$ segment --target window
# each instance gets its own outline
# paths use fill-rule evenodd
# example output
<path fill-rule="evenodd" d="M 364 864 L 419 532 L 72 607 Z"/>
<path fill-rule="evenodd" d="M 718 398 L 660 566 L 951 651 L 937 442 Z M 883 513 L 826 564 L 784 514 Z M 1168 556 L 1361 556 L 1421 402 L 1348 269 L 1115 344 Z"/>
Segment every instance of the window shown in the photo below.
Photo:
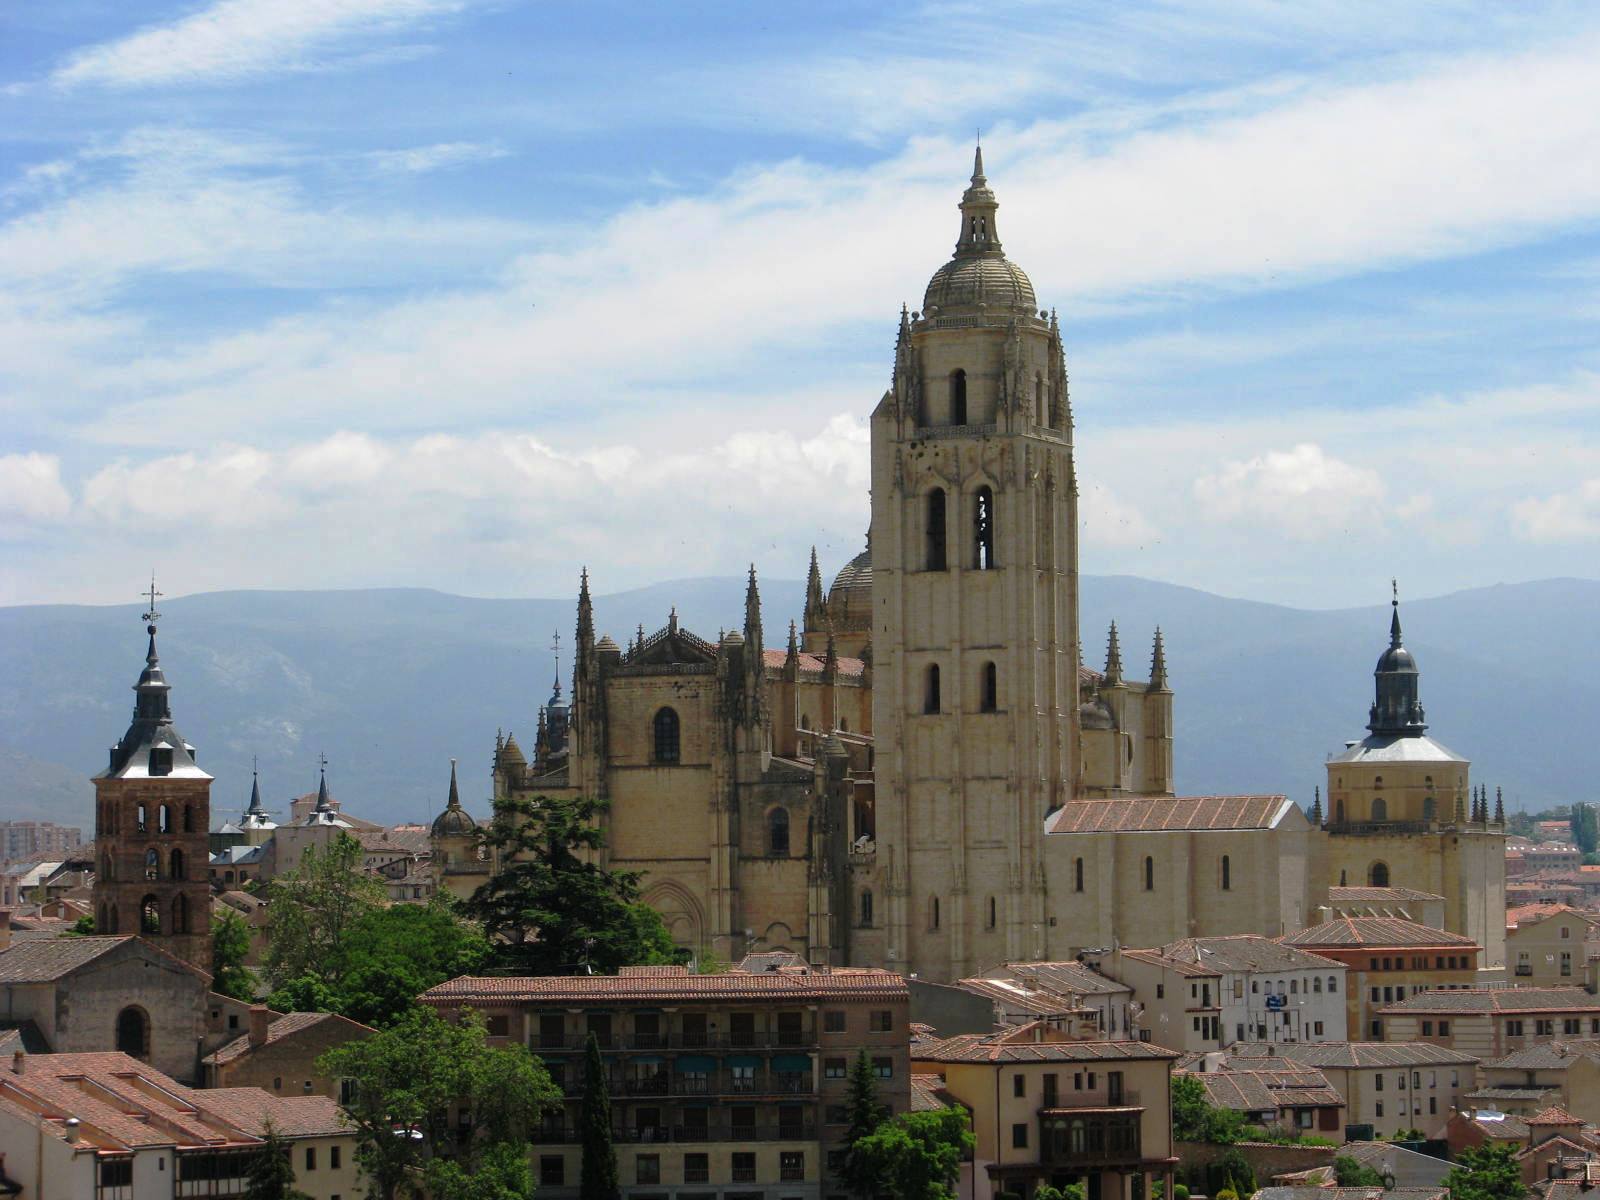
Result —
<path fill-rule="evenodd" d="M 704 1183 L 709 1181 L 709 1164 L 708 1155 L 704 1153 L 687 1153 L 684 1157 L 684 1165 L 683 1170 L 685 1183 Z"/>
<path fill-rule="evenodd" d="M 926 668 L 925 681 L 924 712 L 930 714 L 941 713 L 940 670 L 938 664 L 931 664 Z"/>
<path fill-rule="evenodd" d="M 782 1151 L 780 1155 L 780 1164 L 779 1177 L 781 1181 L 803 1181 L 805 1177 L 804 1151 Z"/>
<path fill-rule="evenodd" d="M 929 928 L 937 931 L 940 927 L 940 903 L 939 898 L 935 896 L 930 898 L 929 917 Z"/>
<path fill-rule="evenodd" d="M 145 861 L 145 880 L 150 881 L 158 880 L 160 875 L 160 860 L 159 851 L 152 847 L 146 850 Z"/>
<path fill-rule="evenodd" d="M 893 1014 L 892 1010 L 873 1010 L 869 1017 L 869 1030 L 873 1032 L 892 1032 L 894 1028 Z"/>
<path fill-rule="evenodd" d="M 1389 887 L 1389 868 L 1382 861 L 1373 863 L 1369 870 L 1369 885 L 1375 887 Z"/>
<path fill-rule="evenodd" d="M 1448 1036 L 1450 1033 L 1450 1022 L 1447 1020 L 1439 1020 L 1439 1032 L 1440 1036 Z"/>
<path fill-rule="evenodd" d="M 329 1165 L 330 1169 L 337 1170 L 341 1168 L 342 1162 L 342 1148 L 336 1145 L 329 1147 Z"/>
<path fill-rule="evenodd" d="M 883 1079 L 893 1079 L 893 1060 L 888 1057 L 873 1057 L 872 1062 L 873 1073 L 876 1078 Z"/>
<path fill-rule="evenodd" d="M 1433 1022 L 1430 1020 L 1423 1020 L 1421 1023 L 1421 1031 L 1423 1037 L 1433 1036 Z"/>
<path fill-rule="evenodd" d="M 1028 1125 L 1024 1123 L 1013 1123 L 1012 1128 L 1012 1147 L 1018 1149 L 1026 1149 L 1028 1145 Z"/>
<path fill-rule="evenodd" d="M 1221 882 L 1221 890 L 1231 890 L 1231 869 L 1230 856 L 1224 854 L 1221 858 L 1220 870 Z"/>
<path fill-rule="evenodd" d="M 149 1053 L 149 1019 L 146 1011 L 137 1006 L 129 1006 L 119 1013 L 116 1023 L 116 1050 L 135 1058 L 144 1059 Z"/>
<path fill-rule="evenodd" d="M 1381 1119 L 1384 1115 L 1384 1105 L 1382 1101 L 1377 1101 L 1375 1104 L 1375 1115 Z"/>
<path fill-rule="evenodd" d="M 1571 952 L 1563 951 L 1560 955 L 1559 974 L 1563 977 L 1571 977 L 1572 973 L 1572 956 Z"/>
<path fill-rule="evenodd" d="M 1337 977 L 1329 976 L 1327 982 L 1327 991 L 1331 994 L 1338 992 L 1338 984 Z"/>
<path fill-rule="evenodd" d="M 861 893 L 860 902 L 860 926 L 870 928 L 873 923 L 873 896 L 871 890 L 865 890 Z"/>
<path fill-rule="evenodd" d="M 1084 891 L 1084 860 L 1080 857 L 1074 860 L 1074 891 L 1080 893 Z"/>
<path fill-rule="evenodd" d="M 640 1154 L 635 1158 L 636 1168 L 636 1184 L 660 1184 L 660 1156 L 656 1154 Z"/>
<path fill-rule="evenodd" d="M 833 1033 L 841 1033 L 846 1031 L 846 1012 L 842 1010 L 825 1010 L 823 1016 L 824 1032 Z"/>
<path fill-rule="evenodd" d="M 732 1156 L 732 1181 L 737 1182 L 754 1182 L 756 1178 L 756 1155 L 752 1152 L 734 1152 Z"/>
<path fill-rule="evenodd" d="M 1430 1096 L 1428 1100 L 1429 1112 L 1430 1115 L 1436 1115 L 1438 1110 L 1437 1107 L 1437 1097 Z"/>
<path fill-rule="evenodd" d="M 773 857 L 788 857 L 790 852 L 789 833 L 789 816 L 786 809 L 780 806 L 773 809 L 768 818 L 768 856 Z"/>
<path fill-rule="evenodd" d="M 1311 982 L 1312 990 L 1316 993 L 1320 994 L 1323 990 L 1323 986 L 1321 977 L 1314 977 Z"/>
<path fill-rule="evenodd" d="M 991 896 L 987 902 L 987 928 L 994 929 L 997 924 L 997 906 L 996 899 Z"/>
<path fill-rule="evenodd" d="M 654 761 L 663 764 L 677 764 L 680 760 L 680 729 L 678 716 L 673 709 L 664 707 L 656 713 L 653 722 L 654 746 Z"/>
<path fill-rule="evenodd" d="M 967 380 L 965 370 L 957 369 L 949 376 L 950 402 L 950 424 L 955 425 L 967 425 Z"/>
<path fill-rule="evenodd" d="M 1313 1032 L 1315 1036 L 1322 1036 L 1324 1032 L 1324 1023 L 1321 1021 L 1316 1021 L 1314 1024 Z"/>
<path fill-rule="evenodd" d="M 1043 1094 L 1042 1101 L 1044 1107 L 1055 1107 L 1058 1102 L 1058 1076 L 1054 1073 L 1046 1073 L 1043 1077 Z"/>
<path fill-rule="evenodd" d="M 1144 890 L 1148 891 L 1152 891 L 1154 887 L 1154 874 L 1153 857 L 1147 855 L 1144 860 Z"/>
<path fill-rule="evenodd" d="M 943 489 L 935 488 L 927 495 L 926 544 L 926 569 L 930 571 L 943 571 L 947 569 L 946 504 L 946 494 Z"/>
<path fill-rule="evenodd" d="M 824 1060 L 824 1079 L 842 1079 L 846 1078 L 848 1071 L 846 1059 L 841 1057 L 829 1057 Z"/>
<path fill-rule="evenodd" d="M 485 1035 L 493 1037 L 508 1037 L 510 1030 L 510 1019 L 506 1014 L 488 1016 L 486 1023 Z"/>
<path fill-rule="evenodd" d="M 997 665 L 993 662 L 989 662 L 984 665 L 982 673 L 979 711 L 988 712 L 997 712 Z"/>
<path fill-rule="evenodd" d="M 141 904 L 140 923 L 140 933 L 150 935 L 159 934 L 161 930 L 161 920 L 158 901 L 155 896 L 151 895 L 145 897 Z"/>
<path fill-rule="evenodd" d="M 1019 1072 L 1013 1076 L 1013 1096 L 1018 1098 L 1025 1097 L 1027 1093 L 1025 1075 Z"/>
<path fill-rule="evenodd" d="M 1379 797 L 1373 800 L 1371 811 L 1371 818 L 1374 823 L 1380 823 L 1387 821 L 1387 813 L 1386 802 L 1383 798 Z M 1386 885 L 1373 885 L 1376 886 L 1388 886 Z"/>
<path fill-rule="evenodd" d="M 1164 998 L 1164 984 L 1157 983 L 1156 988 L 1156 995 L 1158 999 Z"/>
<path fill-rule="evenodd" d="M 995 568 L 994 543 L 994 500 L 992 491 L 987 485 L 978 489 L 974 496 L 973 527 L 974 567 L 979 570 L 989 570 Z"/>

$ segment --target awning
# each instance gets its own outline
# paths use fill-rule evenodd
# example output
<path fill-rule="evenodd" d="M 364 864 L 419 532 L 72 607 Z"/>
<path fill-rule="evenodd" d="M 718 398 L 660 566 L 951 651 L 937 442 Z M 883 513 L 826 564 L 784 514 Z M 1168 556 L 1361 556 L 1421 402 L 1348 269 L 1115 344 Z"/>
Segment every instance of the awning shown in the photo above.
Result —
<path fill-rule="evenodd" d="M 716 1060 L 710 1056 L 688 1055 L 678 1057 L 676 1061 L 676 1070 L 682 1073 L 709 1073 L 714 1071 L 716 1067 Z"/>
<path fill-rule="evenodd" d="M 772 1069 L 776 1072 L 786 1073 L 811 1072 L 812 1064 L 810 1057 L 805 1055 L 776 1055 L 772 1061 Z"/>
<path fill-rule="evenodd" d="M 757 1055 L 736 1055 L 726 1058 L 726 1064 L 729 1068 L 748 1067 L 755 1068 L 760 1066 L 761 1060 Z"/>

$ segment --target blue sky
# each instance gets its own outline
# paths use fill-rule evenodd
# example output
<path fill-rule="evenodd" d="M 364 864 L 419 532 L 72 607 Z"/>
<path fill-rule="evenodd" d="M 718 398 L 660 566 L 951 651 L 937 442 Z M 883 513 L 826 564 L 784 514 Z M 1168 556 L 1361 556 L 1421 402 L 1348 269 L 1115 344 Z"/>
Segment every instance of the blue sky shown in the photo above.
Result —
<path fill-rule="evenodd" d="M 554 5 L 496 0 L 12 0 L 0 21 L 0 603 L 127 600 L 153 562 L 171 594 L 234 587 L 428 586 L 476 595 L 568 594 L 583 562 L 602 590 L 756 566 L 767 576 L 799 577 L 813 541 L 834 566 L 858 549 L 867 519 L 866 418 L 887 382 L 896 316 L 948 254 L 978 126 L 1008 250 L 1063 319 L 1078 429 L 1085 571 L 1136 574 L 1253 598 L 1324 607 L 1382 599 L 1393 574 L 1411 596 L 1551 575 L 1597 575 L 1600 522 L 1600 12 L 1587 4 L 1157 3 L 1106 5 Z"/>

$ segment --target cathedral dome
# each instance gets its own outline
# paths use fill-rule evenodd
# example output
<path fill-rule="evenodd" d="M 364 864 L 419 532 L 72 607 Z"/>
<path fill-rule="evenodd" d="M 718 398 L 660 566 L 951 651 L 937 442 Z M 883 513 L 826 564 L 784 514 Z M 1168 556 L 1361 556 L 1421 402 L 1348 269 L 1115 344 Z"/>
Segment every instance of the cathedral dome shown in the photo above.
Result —
<path fill-rule="evenodd" d="M 869 547 L 846 564 L 835 577 L 827 597 L 827 607 L 830 619 L 840 626 L 853 619 L 870 620 L 871 615 L 872 583 L 871 551 Z"/>
<path fill-rule="evenodd" d="M 1033 313 L 1037 308 L 1036 296 L 1031 282 L 1021 268 L 1003 257 L 987 256 L 956 258 L 940 267 L 932 276 L 925 292 L 923 310 L 925 314 L 932 315 L 957 307 L 983 305 L 998 308 L 1020 307 Z"/>
<path fill-rule="evenodd" d="M 437 839 L 456 837 L 472 837 L 479 827 L 473 817 L 461 807 L 456 775 L 456 762 L 452 759 L 447 808 L 432 822 L 431 837 Z"/>
<path fill-rule="evenodd" d="M 933 274 L 926 288 L 923 303 L 923 316 L 930 318 L 961 310 L 981 307 L 998 310 L 1022 310 L 1031 315 L 1037 311 L 1037 299 L 1032 283 L 1020 267 L 1006 259 L 998 235 L 996 221 L 998 204 L 983 172 L 981 146 L 976 152 L 971 182 L 961 199 L 962 226 L 953 257 Z"/>

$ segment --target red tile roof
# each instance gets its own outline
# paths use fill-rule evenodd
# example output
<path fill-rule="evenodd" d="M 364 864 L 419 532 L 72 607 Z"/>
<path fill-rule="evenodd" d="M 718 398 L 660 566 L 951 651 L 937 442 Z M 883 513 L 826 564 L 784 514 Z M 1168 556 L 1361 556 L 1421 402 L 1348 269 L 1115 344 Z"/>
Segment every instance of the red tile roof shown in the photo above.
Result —
<path fill-rule="evenodd" d="M 977 1034 L 959 1035 L 936 1042 L 916 1045 L 912 1052 L 914 1060 L 921 1062 L 966 1063 L 978 1062 L 1011 1063 L 1067 1061 L 1102 1062 L 1155 1059 L 1170 1060 L 1179 1058 L 1179 1053 L 1151 1043 L 1132 1041 L 1009 1041 L 1005 1039 L 1016 1034 L 1015 1030 L 1000 1034 Z"/>
<path fill-rule="evenodd" d="M 1549 1106 L 1533 1116 L 1523 1118 L 1529 1126 L 1542 1125 L 1562 1126 L 1569 1125 L 1581 1126 L 1584 1121 L 1558 1106 Z"/>
<path fill-rule="evenodd" d="M 1493 988 L 1438 990 L 1420 993 L 1378 1010 L 1386 1014 L 1487 1013 L 1594 1012 L 1600 1009 L 1600 998 L 1579 987 L 1531 988 Z"/>
<path fill-rule="evenodd" d="M 803 1002 L 810 999 L 859 997 L 888 999 L 909 998 L 909 988 L 904 978 L 892 972 L 863 968 L 848 968 L 802 974 L 787 972 L 700 974 L 530 977 L 526 976 L 459 977 L 423 992 L 420 1001 L 442 1008 L 472 1002 L 608 1002 L 765 1000 Z"/>
<path fill-rule="evenodd" d="M 820 676 L 825 664 L 825 656 L 800 651 L 797 657 L 801 676 L 814 675 Z M 865 663 L 861 658 L 836 657 L 838 673 L 842 678 L 861 678 L 865 672 Z M 763 653 L 763 662 L 770 678 L 781 670 L 787 662 L 787 650 L 766 649 Z"/>
<path fill-rule="evenodd" d="M 1286 944 L 1303 947 L 1340 948 L 1447 948 L 1452 950 L 1481 948 L 1469 937 L 1398 918 L 1342 917 L 1287 935 L 1281 939 Z"/>
<path fill-rule="evenodd" d="M 335 1014 L 323 1012 L 292 1012 L 278 1017 L 268 1025 L 265 1045 L 270 1045 L 327 1022 L 339 1022 L 349 1027 L 346 1032 L 350 1038 L 374 1032 L 371 1027 Z M 226 1065 L 246 1055 L 256 1048 L 247 1034 L 227 1043 L 203 1060 L 208 1065 Z"/>
<path fill-rule="evenodd" d="M 1046 833 L 1058 834 L 1133 831 L 1171 831 L 1273 828 L 1279 823 L 1294 805 L 1283 795 L 1242 795 L 1182 797 L 1128 797 L 1112 799 L 1074 799 L 1046 820 Z"/>

